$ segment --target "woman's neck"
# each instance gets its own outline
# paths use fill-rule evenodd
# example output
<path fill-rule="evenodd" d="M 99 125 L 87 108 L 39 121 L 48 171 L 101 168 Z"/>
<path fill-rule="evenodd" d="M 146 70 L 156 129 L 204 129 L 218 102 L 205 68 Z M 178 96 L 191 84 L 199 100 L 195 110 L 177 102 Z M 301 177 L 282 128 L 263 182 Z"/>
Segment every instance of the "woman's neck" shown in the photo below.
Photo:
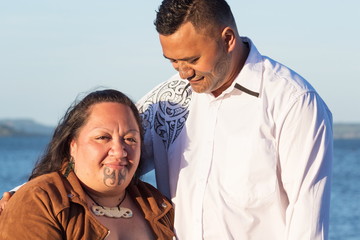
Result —
<path fill-rule="evenodd" d="M 122 192 L 110 193 L 101 193 L 88 188 L 85 188 L 84 186 L 84 191 L 89 198 L 98 205 L 108 207 L 114 207 L 118 206 L 120 202 L 121 202 L 125 199 L 126 195 L 126 190 L 120 191 Z"/>

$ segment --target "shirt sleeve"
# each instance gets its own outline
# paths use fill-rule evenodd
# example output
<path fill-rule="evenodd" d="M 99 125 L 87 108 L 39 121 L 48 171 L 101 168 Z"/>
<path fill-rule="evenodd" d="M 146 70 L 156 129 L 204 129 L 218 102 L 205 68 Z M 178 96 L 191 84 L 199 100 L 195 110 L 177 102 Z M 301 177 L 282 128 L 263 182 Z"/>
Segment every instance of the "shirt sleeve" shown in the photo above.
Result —
<path fill-rule="evenodd" d="M 4 240 L 11 239 L 35 239 L 39 240 L 58 239 L 63 239 L 63 237 L 60 225 L 53 213 L 52 210 L 51 202 L 47 193 L 40 188 L 35 187 L 33 188 L 27 188 L 27 190 L 21 189 L 15 193 L 7 205 L 0 218 L 0 239 Z"/>
<path fill-rule="evenodd" d="M 142 146 L 142 157 L 141 162 L 142 173 L 145 174 L 155 169 L 155 174 L 157 187 L 164 195 L 170 198 L 168 162 L 168 150 L 175 140 L 182 129 L 187 117 L 189 110 L 188 111 L 191 95 L 191 91 L 188 87 L 188 82 L 179 78 L 177 73 L 167 81 L 160 84 L 143 97 L 137 104 L 142 120 L 144 131 L 144 138 Z"/>
<path fill-rule="evenodd" d="M 140 175 L 143 176 L 150 171 L 154 170 L 154 161 L 153 144 L 152 130 L 154 114 L 155 109 L 154 108 L 154 102 L 151 101 L 151 93 L 156 90 L 152 90 L 152 91 L 139 100 L 136 104 L 139 111 L 142 122 L 142 126 L 144 131 L 142 146 L 141 165 L 140 170 L 141 170 Z"/>
<path fill-rule="evenodd" d="M 165 196 L 170 197 L 168 167 L 166 152 L 161 136 L 168 137 L 162 130 L 159 123 L 164 120 L 164 116 L 162 115 L 162 111 L 159 110 L 160 106 L 164 101 L 161 99 L 163 88 L 167 89 L 167 81 L 151 91 L 140 100 L 137 104 L 142 121 L 144 132 L 144 137 L 142 145 L 142 150 L 141 163 L 140 167 L 141 171 L 140 176 L 142 180 L 146 181 L 150 180 L 149 183 L 154 184 L 156 181 L 156 186 Z M 151 174 L 147 175 L 150 171 L 154 171 L 155 174 Z"/>
<path fill-rule="evenodd" d="M 289 110 L 282 126 L 279 143 L 279 152 L 281 175 L 283 187 L 288 199 L 288 206 L 286 212 L 286 239 L 290 240 L 295 239 L 310 239 L 314 240 L 327 239 L 328 235 L 331 175 L 333 152 L 332 119 L 332 115 L 327 107 L 320 97 L 314 92 L 309 92 L 302 95 L 294 102 Z"/>

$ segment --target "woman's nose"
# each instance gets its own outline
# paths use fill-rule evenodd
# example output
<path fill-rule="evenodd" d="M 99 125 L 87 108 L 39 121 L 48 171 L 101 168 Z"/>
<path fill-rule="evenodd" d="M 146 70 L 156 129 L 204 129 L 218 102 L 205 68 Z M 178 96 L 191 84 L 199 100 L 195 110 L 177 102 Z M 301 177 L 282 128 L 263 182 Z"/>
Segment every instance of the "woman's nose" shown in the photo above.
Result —
<path fill-rule="evenodd" d="M 127 157 L 128 154 L 126 150 L 125 143 L 121 140 L 117 141 L 114 141 L 112 146 L 110 150 L 110 155 L 117 158 L 122 158 Z"/>

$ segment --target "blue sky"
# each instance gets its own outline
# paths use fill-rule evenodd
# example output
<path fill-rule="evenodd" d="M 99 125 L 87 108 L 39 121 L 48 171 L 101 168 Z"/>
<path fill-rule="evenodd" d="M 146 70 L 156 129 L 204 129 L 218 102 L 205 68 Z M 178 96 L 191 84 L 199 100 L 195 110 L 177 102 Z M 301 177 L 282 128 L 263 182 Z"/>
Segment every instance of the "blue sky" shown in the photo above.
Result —
<path fill-rule="evenodd" d="M 168 78 L 175 73 L 168 61 L 163 58 L 157 34 L 153 25 L 156 10 L 161 0 L 126 1 L 110 0 L 106 1 L 84 0 L 71 1 L 67 0 L 18 0 L 8 1 L 2 0 L 0 5 L 0 118 L 30 118 L 47 125 L 55 125 L 67 108 L 79 94 L 88 92 L 98 87 L 116 88 L 128 94 L 135 101 L 155 86 Z M 260 52 L 290 67 L 307 79 L 317 90 L 333 112 L 334 122 L 360 122 L 360 80 L 360 2 L 355 0 L 336 1 L 332 0 L 275 1 L 261 0 L 246 1 L 236 0 L 227 1 L 234 12 L 240 34 L 251 38 Z"/>

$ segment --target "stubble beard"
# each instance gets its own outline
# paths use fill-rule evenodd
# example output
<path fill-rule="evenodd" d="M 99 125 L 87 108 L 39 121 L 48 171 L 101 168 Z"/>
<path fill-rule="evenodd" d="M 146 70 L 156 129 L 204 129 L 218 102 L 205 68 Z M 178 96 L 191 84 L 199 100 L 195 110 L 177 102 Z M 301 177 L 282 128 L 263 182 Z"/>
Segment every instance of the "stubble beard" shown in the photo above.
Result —
<path fill-rule="evenodd" d="M 230 69 L 230 66 L 231 58 L 228 54 L 224 54 L 224 55 L 220 57 L 217 63 L 214 67 L 213 73 L 203 74 L 204 78 L 202 81 L 204 81 L 200 86 L 192 85 L 192 90 L 198 93 L 211 93 L 222 87 L 222 86 L 226 84 Z"/>
<path fill-rule="evenodd" d="M 228 74 L 229 76 L 231 58 L 230 55 L 226 54 L 224 54 L 219 60 L 217 64 L 215 65 L 214 70 L 214 74 L 213 85 L 211 89 L 211 93 L 212 92 L 220 88 L 226 84 L 228 80 Z"/>

